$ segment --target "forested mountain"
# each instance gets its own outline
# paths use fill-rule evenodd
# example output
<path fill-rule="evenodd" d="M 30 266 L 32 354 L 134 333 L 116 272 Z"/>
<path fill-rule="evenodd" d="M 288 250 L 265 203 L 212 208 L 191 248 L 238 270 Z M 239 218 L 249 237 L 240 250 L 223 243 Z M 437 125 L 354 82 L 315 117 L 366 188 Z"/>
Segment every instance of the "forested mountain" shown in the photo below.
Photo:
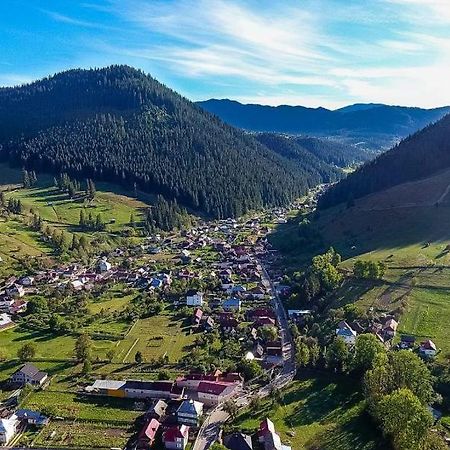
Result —
<path fill-rule="evenodd" d="M 345 144 L 328 139 L 311 137 L 302 137 L 272 133 L 260 133 L 256 135 L 256 139 L 273 151 L 288 159 L 296 161 L 309 171 L 319 170 L 323 171 L 324 177 L 329 176 L 329 165 L 344 168 L 367 161 L 373 157 L 373 153 L 358 148 L 350 144 Z M 341 171 L 335 169 L 336 176 L 341 176 Z"/>
<path fill-rule="evenodd" d="M 338 204 L 352 198 L 358 198 L 399 184 L 429 176 L 438 171 L 450 167 L 450 114 L 436 123 L 428 126 L 422 130 L 404 140 L 389 151 L 381 155 L 369 163 L 363 166 L 327 191 L 321 199 L 319 206 L 324 208 Z"/>
<path fill-rule="evenodd" d="M 380 104 L 355 104 L 334 111 L 323 108 L 308 108 L 300 106 L 289 106 L 285 105 L 274 107 L 255 104 L 244 104 L 226 99 L 222 100 L 213 99 L 197 103 L 204 109 L 215 114 L 231 125 L 249 130 L 263 132 L 273 132 L 297 134 L 305 133 L 320 136 L 338 136 L 344 138 L 354 138 L 356 142 L 362 141 L 368 148 L 376 148 L 406 136 L 441 118 L 450 111 L 450 107 L 427 109 L 384 105 Z"/>
<path fill-rule="evenodd" d="M 336 178 L 336 170 L 322 166 L 320 170 L 313 169 L 311 165 L 302 165 L 270 150 L 253 137 L 231 127 L 142 72 L 126 66 L 112 66 L 107 68 L 86 70 L 70 70 L 25 86 L 0 89 L 0 130 L 1 158 L 17 166 L 56 173 L 66 173 L 79 179 L 88 178 L 118 182 L 131 187 L 136 183 L 138 189 L 159 194 L 214 217 L 237 216 L 252 208 L 284 204 L 301 194 L 310 186 Z"/>

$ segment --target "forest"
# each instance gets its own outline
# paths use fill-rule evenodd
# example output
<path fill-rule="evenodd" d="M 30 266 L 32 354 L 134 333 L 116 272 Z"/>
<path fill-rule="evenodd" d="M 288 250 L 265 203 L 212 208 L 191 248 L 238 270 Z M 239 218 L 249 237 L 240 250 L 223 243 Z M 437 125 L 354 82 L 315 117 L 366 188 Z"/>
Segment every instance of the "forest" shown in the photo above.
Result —
<path fill-rule="evenodd" d="M 380 191 L 399 184 L 427 177 L 450 166 L 450 115 L 447 115 L 438 122 L 427 127 L 402 141 L 390 150 L 363 166 L 327 191 L 320 199 L 319 207 L 324 209 L 346 201 L 351 205 L 353 200 L 375 192 Z"/>
<path fill-rule="evenodd" d="M 231 127 L 142 72 L 127 66 L 113 66 L 101 69 L 70 70 L 25 86 L 0 89 L 0 159 L 31 171 L 49 171 L 56 174 L 64 173 L 78 179 L 106 180 L 131 188 L 162 195 L 169 201 L 176 201 L 181 205 L 217 218 L 238 216 L 250 210 L 268 206 L 284 205 L 305 192 L 310 187 L 319 183 L 336 179 L 336 171 L 325 164 L 320 168 L 288 159 L 267 148 L 253 137 Z"/>

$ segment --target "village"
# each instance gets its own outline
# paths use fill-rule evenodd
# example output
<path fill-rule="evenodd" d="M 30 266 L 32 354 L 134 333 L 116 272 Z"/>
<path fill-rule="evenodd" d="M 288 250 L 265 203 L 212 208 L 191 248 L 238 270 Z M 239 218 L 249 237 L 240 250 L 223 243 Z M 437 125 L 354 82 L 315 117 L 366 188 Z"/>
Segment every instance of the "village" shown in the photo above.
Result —
<path fill-rule="evenodd" d="M 323 186 L 288 209 L 278 208 L 238 220 L 200 221 L 190 229 L 144 237 L 136 246 L 116 248 L 93 256 L 88 266 L 71 260 L 58 266 L 10 277 L 0 284 L 0 331 L 17 351 L 7 368 L 1 371 L 0 444 L 13 448 L 23 447 L 80 449 L 95 448 L 204 450 L 219 442 L 230 450 L 250 449 L 291 450 L 290 442 L 284 442 L 269 415 L 260 421 L 259 428 L 252 433 L 224 429 L 225 424 L 239 411 L 251 407 L 253 399 L 275 396 L 295 378 L 298 366 L 295 349 L 300 344 L 291 331 L 304 328 L 317 313 L 310 309 L 292 309 L 284 306 L 292 291 L 277 263 L 279 256 L 267 238 L 276 225 L 286 223 L 290 215 L 298 211 L 312 212 Z M 405 334 L 397 338 L 398 316 L 379 314 L 371 318 L 336 316 L 332 333 L 353 352 L 359 334 L 371 333 L 387 349 L 416 349 L 415 338 Z M 438 350 L 432 340 L 425 340 L 417 349 L 424 358 L 434 357 Z M 81 357 L 77 349 L 82 340 L 90 342 Z"/>
<path fill-rule="evenodd" d="M 77 299 L 88 297 L 94 298 L 108 290 L 120 288 L 140 298 L 144 296 L 175 315 L 180 314 L 195 342 L 202 345 L 209 340 L 216 340 L 222 348 L 230 343 L 233 348 L 211 363 L 201 366 L 186 355 L 184 361 L 174 361 L 167 350 L 159 360 L 160 371 L 157 380 L 149 380 L 145 372 L 142 377 L 122 378 L 116 374 L 112 377 L 102 376 L 96 380 L 94 371 L 87 376 L 93 381 L 77 386 L 77 395 L 87 399 L 99 397 L 131 400 L 144 413 L 139 413 L 139 428 L 125 445 L 129 448 L 187 448 L 193 442 L 207 414 L 230 399 L 243 398 L 250 389 L 258 389 L 282 372 L 286 357 L 286 333 L 280 327 L 279 309 L 275 306 L 275 296 L 289 294 L 289 288 L 281 283 L 280 274 L 274 273 L 273 284 L 262 264 L 269 266 L 277 256 L 266 239 L 274 224 L 285 221 L 288 210 L 277 209 L 241 222 L 231 219 L 211 223 L 206 222 L 176 234 L 151 236 L 134 248 L 117 248 L 109 253 L 96 256 L 88 267 L 73 262 L 44 270 L 6 279 L 0 287 L 1 330 L 6 333 L 19 328 L 37 329 L 50 326 L 36 313 L 36 298 L 55 296 Z M 1 411 L 0 444 L 12 446 L 19 444 L 27 429 L 33 429 L 32 437 L 38 436 L 37 445 L 42 439 L 60 445 L 57 428 L 47 433 L 46 426 L 56 418 L 46 416 L 43 411 L 17 408 L 24 386 L 33 387 L 26 395 L 32 397 L 34 391 L 52 389 L 54 375 L 39 369 L 39 361 L 52 360 L 52 355 L 36 359 L 34 353 L 1 384 L 5 399 Z M 146 336 L 141 335 L 131 341 L 126 341 L 126 334 L 96 330 L 90 334 L 100 341 L 114 341 L 114 347 L 121 346 L 124 340 L 128 346 L 123 362 L 133 361 L 144 364 L 142 352 L 136 350 L 138 340 L 145 341 Z M 261 439 L 264 444 L 264 436 L 276 443 L 279 438 L 268 421 Z M 80 318 L 80 328 L 63 330 L 76 337 L 89 332 Z M 163 367 L 171 368 L 166 374 L 180 374 L 172 379 L 160 379 Z M 238 438 L 224 437 L 231 449 L 238 448 L 232 443 Z M 103 362 L 109 357 L 97 355 L 94 364 Z M 59 314 L 60 322 L 68 319 L 62 308 Z M 227 371 L 230 361 L 234 361 L 235 372 Z M 132 329 L 140 319 L 137 315 L 128 328 Z M 102 310 L 107 322 L 114 316 Z"/>

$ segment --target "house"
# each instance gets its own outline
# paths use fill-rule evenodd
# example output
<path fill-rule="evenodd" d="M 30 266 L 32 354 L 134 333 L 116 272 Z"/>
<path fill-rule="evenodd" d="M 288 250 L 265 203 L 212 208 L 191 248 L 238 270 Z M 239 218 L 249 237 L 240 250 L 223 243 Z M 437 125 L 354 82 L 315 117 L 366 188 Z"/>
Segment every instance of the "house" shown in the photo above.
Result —
<path fill-rule="evenodd" d="M 14 323 L 8 313 L 1 313 L 0 316 L 0 330 L 3 330 L 9 328 L 14 325 Z"/>
<path fill-rule="evenodd" d="M 103 258 L 99 261 L 98 266 L 98 268 L 102 273 L 107 272 L 111 270 L 112 266 L 105 258 Z"/>
<path fill-rule="evenodd" d="M 23 286 L 31 286 L 33 285 L 35 280 L 33 276 L 25 276 L 19 280 L 19 283 Z"/>
<path fill-rule="evenodd" d="M 236 433 L 231 434 L 224 437 L 223 442 L 226 448 L 230 450 L 253 450 L 253 448 L 251 436 L 241 433 L 236 432 Z"/>
<path fill-rule="evenodd" d="M 437 354 L 437 350 L 436 346 L 433 341 L 429 340 L 424 340 L 426 341 L 421 342 L 419 349 L 420 354 L 427 357 L 433 357 Z"/>
<path fill-rule="evenodd" d="M 163 434 L 162 440 L 166 449 L 174 449 L 178 450 L 179 449 L 184 450 L 187 446 L 189 435 L 189 427 L 185 425 L 178 426 L 173 426 L 167 429 Z"/>
<path fill-rule="evenodd" d="M 386 321 L 383 326 L 382 329 L 383 335 L 384 333 L 385 340 L 391 339 L 396 336 L 395 335 L 397 330 L 398 324 L 398 323 L 395 319 L 391 318 Z"/>
<path fill-rule="evenodd" d="M 203 300 L 204 296 L 203 292 L 190 290 L 192 291 L 188 291 L 186 298 L 186 305 L 189 306 L 202 306 L 203 304 Z"/>
<path fill-rule="evenodd" d="M 240 311 L 241 307 L 241 303 L 242 303 L 240 299 L 236 297 L 231 297 L 223 302 L 222 306 L 225 311 Z"/>
<path fill-rule="evenodd" d="M 0 444 L 7 444 L 14 436 L 18 430 L 20 422 L 17 416 L 14 414 L 7 418 L 0 419 Z"/>
<path fill-rule="evenodd" d="M 204 330 L 207 332 L 213 331 L 215 326 L 215 322 L 213 318 L 210 316 L 206 316 L 208 317 L 203 316 L 202 325 Z"/>
<path fill-rule="evenodd" d="M 192 320 L 193 325 L 194 325 L 198 326 L 200 323 L 203 315 L 203 311 L 199 308 L 196 308 L 193 315 Z"/>
<path fill-rule="evenodd" d="M 197 427 L 199 424 L 200 419 L 203 413 L 203 403 L 190 399 L 188 400 L 184 400 L 179 407 L 176 412 L 176 416 L 179 424 Z"/>
<path fill-rule="evenodd" d="M 406 335 L 402 335 L 401 334 L 399 347 L 402 349 L 410 349 L 414 347 L 415 342 L 415 338 L 414 336 Z"/>
<path fill-rule="evenodd" d="M 261 317 L 268 317 L 276 320 L 276 316 L 274 311 L 270 308 L 256 308 L 247 312 L 247 317 L 249 321 L 254 321 Z"/>
<path fill-rule="evenodd" d="M 198 386 L 197 391 L 199 401 L 209 406 L 213 405 L 217 405 L 223 402 L 232 397 L 236 393 L 238 385 L 237 383 L 213 382 L 205 381 L 201 381 Z"/>
<path fill-rule="evenodd" d="M 137 447 L 143 449 L 147 449 L 153 445 L 155 441 L 157 432 L 161 424 L 158 420 L 153 418 L 148 421 L 141 430 L 138 436 L 138 442 Z"/>
<path fill-rule="evenodd" d="M 11 383 L 16 384 L 22 386 L 29 384 L 33 386 L 42 386 L 48 378 L 48 374 L 41 371 L 33 365 L 29 363 L 23 365 L 20 369 L 13 374 L 10 379 Z"/>
<path fill-rule="evenodd" d="M 15 413 L 20 421 L 25 422 L 29 425 L 32 425 L 38 427 L 42 427 L 48 425 L 50 419 L 39 412 L 26 409 L 19 409 Z"/>
<path fill-rule="evenodd" d="M 260 427 L 258 433 L 258 440 L 263 446 L 264 450 L 291 450 L 291 446 L 286 446 L 282 444 L 280 437 L 276 432 L 275 427 L 272 421 L 267 418 L 260 423 Z"/>
<path fill-rule="evenodd" d="M 338 327 L 336 330 L 336 336 L 342 338 L 347 345 L 352 345 L 355 343 L 357 334 L 355 330 L 353 330 L 347 322 L 343 321 L 339 322 Z"/>
<path fill-rule="evenodd" d="M 255 328 L 259 328 L 265 326 L 274 326 L 277 324 L 276 323 L 275 319 L 268 317 L 260 317 L 253 323 L 253 327 Z"/>
<path fill-rule="evenodd" d="M 145 414 L 147 418 L 154 418 L 158 420 L 158 421 L 162 419 L 161 418 L 165 416 L 168 405 L 165 401 L 164 401 L 160 399 L 153 402 L 153 403 L 150 407 Z"/>
<path fill-rule="evenodd" d="M 25 291 L 22 285 L 14 284 L 14 285 L 6 289 L 6 292 L 8 296 L 15 298 L 19 297 L 20 298 L 24 296 L 25 295 Z"/>

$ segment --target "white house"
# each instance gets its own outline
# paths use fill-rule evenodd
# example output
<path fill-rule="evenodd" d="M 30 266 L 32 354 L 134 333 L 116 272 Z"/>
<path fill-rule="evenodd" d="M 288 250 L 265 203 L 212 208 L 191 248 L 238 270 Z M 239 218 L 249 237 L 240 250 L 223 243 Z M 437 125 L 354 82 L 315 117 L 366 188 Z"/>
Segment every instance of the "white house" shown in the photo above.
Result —
<path fill-rule="evenodd" d="M 203 292 L 197 291 L 190 291 L 187 293 L 186 300 L 186 305 L 189 306 L 202 306 L 203 304 L 203 300 L 204 296 Z"/>
<path fill-rule="evenodd" d="M 433 357 L 437 354 L 437 350 L 436 346 L 433 341 L 429 340 L 428 340 L 421 342 L 419 350 L 420 354 L 427 357 Z"/>
<path fill-rule="evenodd" d="M 41 371 L 33 365 L 28 362 L 12 375 L 10 379 L 13 384 L 18 384 L 22 386 L 29 384 L 33 386 L 42 386 L 48 378 L 48 374 Z"/>
<path fill-rule="evenodd" d="M 10 327 L 15 324 L 14 323 L 11 318 L 7 313 L 1 313 L 0 316 L 0 330 L 5 329 Z"/>
<path fill-rule="evenodd" d="M 14 414 L 8 418 L 0 419 L 0 444 L 6 444 L 13 438 L 17 431 L 20 422 L 17 416 Z"/>
<path fill-rule="evenodd" d="M 342 321 L 338 324 L 338 328 L 336 330 L 336 336 L 342 338 L 347 345 L 351 345 L 355 344 L 357 333 L 357 332 L 350 327 L 347 322 L 343 321 Z"/>

